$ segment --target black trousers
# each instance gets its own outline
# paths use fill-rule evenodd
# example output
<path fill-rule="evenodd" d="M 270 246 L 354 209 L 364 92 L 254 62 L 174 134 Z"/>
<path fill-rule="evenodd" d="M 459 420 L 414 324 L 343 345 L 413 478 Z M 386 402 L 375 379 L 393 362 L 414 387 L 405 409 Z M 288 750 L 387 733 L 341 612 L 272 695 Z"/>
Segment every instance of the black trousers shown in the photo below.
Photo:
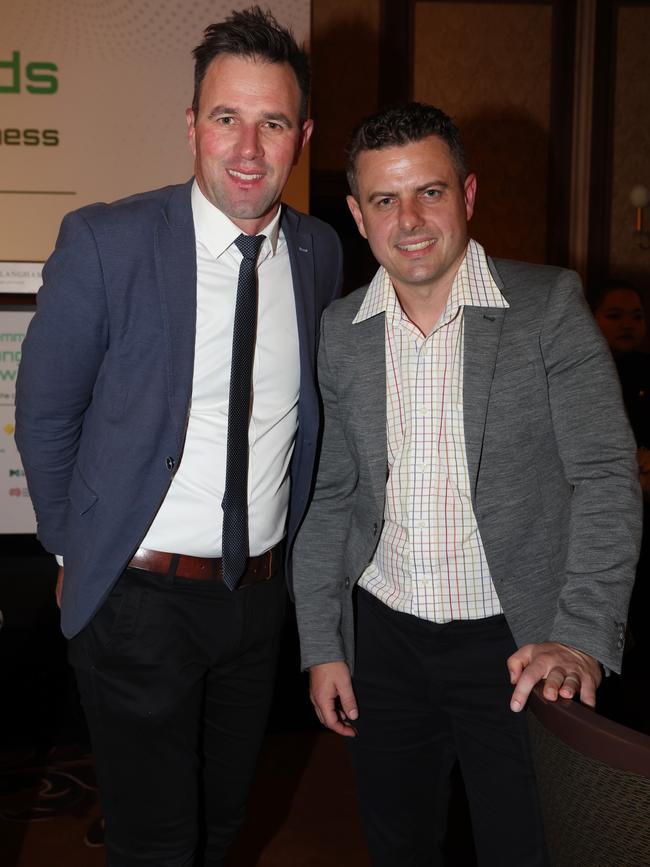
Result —
<path fill-rule="evenodd" d="M 478 863 L 483 867 L 541 867 L 548 863 L 525 717 L 508 709 L 512 691 L 505 662 L 516 646 L 503 616 L 438 625 L 393 611 L 364 590 L 358 590 L 357 652 L 353 682 L 359 707 L 358 736 L 348 740 L 357 780 L 361 816 L 374 867 L 430 867 L 442 864 L 441 844 L 445 835 L 450 771 L 458 759 L 469 800 Z"/>
<path fill-rule="evenodd" d="M 245 814 L 245 805 L 270 707 L 279 639 L 286 609 L 286 590 L 283 574 L 231 593 L 222 583 L 193 581 L 127 569 L 106 601 L 89 625 L 69 642 L 69 658 L 75 669 L 90 732 L 106 826 L 108 867 L 185 867 L 192 864 L 220 867 Z"/>

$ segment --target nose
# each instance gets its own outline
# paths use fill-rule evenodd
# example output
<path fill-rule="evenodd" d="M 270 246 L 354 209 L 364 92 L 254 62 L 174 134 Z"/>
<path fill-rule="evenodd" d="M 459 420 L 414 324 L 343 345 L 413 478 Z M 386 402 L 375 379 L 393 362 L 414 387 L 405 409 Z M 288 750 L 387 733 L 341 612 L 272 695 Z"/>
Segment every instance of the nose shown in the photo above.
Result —
<path fill-rule="evenodd" d="M 250 125 L 242 126 L 241 135 L 239 141 L 239 151 L 242 158 L 248 160 L 253 160 L 263 156 L 263 149 L 259 130 L 257 125 Z"/>
<path fill-rule="evenodd" d="M 404 231 L 411 232 L 421 227 L 424 223 L 424 219 L 417 200 L 404 199 L 400 203 L 399 222 L 400 228 Z"/>

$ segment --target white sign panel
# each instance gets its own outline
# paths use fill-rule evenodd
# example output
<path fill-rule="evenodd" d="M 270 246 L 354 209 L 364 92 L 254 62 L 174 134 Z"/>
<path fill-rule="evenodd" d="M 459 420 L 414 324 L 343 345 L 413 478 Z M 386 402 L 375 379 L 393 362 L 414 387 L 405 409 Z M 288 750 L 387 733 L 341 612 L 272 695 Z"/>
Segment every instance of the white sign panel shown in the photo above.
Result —
<path fill-rule="evenodd" d="M 0 293 L 36 294 L 41 286 L 42 262 L 14 262 L 0 261 Z"/>
<path fill-rule="evenodd" d="M 36 522 L 31 500 L 28 493 L 24 472 L 14 440 L 15 421 L 14 412 L 16 377 L 20 360 L 22 341 L 33 312 L 17 311 L 0 311 L 0 533 L 34 533 L 36 529 Z"/>

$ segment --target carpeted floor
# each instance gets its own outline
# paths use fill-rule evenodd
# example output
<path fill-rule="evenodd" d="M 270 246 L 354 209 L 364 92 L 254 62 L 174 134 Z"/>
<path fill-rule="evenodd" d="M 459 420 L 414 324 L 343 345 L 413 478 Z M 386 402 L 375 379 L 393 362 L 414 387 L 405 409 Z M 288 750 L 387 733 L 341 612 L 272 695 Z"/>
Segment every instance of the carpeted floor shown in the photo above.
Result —
<path fill-rule="evenodd" d="M 0 867 L 103 867 L 106 858 L 101 843 L 100 808 L 84 722 L 66 654 L 53 595 L 56 567 L 33 537 L 4 537 L 0 560 L 0 611 L 5 622 L 0 634 Z M 343 741 L 318 727 L 307 697 L 307 683 L 299 668 L 295 621 L 289 619 L 284 633 L 275 699 L 256 782 L 249 807 L 249 818 L 232 854 L 231 867 L 365 867 L 369 864 L 358 821 L 352 778 Z M 466 803 L 460 782 L 456 776 L 450 818 L 448 867 L 475 867 Z M 101 844 L 91 849 L 83 838 Z"/>
<path fill-rule="evenodd" d="M 364 867 L 369 863 L 358 825 L 351 778 L 343 743 L 326 733 L 269 734 L 260 762 L 260 770 L 249 808 L 249 820 L 239 839 L 231 860 L 232 867 L 325 867 L 329 865 Z M 103 847 L 89 848 L 88 842 L 102 840 L 98 823 L 100 811 L 91 758 L 78 749 L 54 750 L 44 762 L 29 754 L 15 754 L 0 764 L 0 861 L 4 867 L 101 867 L 105 859 Z"/>

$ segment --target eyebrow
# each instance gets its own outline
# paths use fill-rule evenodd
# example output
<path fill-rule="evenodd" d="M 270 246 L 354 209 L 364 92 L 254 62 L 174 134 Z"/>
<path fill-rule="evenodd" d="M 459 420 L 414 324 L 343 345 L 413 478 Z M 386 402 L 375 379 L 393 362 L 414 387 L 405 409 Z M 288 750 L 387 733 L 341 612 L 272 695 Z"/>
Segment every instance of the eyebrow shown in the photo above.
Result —
<path fill-rule="evenodd" d="M 415 193 L 422 192 L 433 187 L 438 187 L 444 189 L 448 189 L 450 185 L 446 182 L 441 180 L 433 180 L 415 187 Z M 374 191 L 368 195 L 367 199 L 370 203 L 377 198 L 389 198 L 398 196 L 398 193 L 394 191 Z"/>
<path fill-rule="evenodd" d="M 283 112 L 266 112 L 261 115 L 260 119 L 264 121 L 275 121 L 284 123 L 288 128 L 293 128 L 294 124 Z M 219 115 L 230 115 L 239 116 L 240 112 L 237 108 L 224 105 L 216 105 L 209 113 L 208 118 L 211 119 Z"/>

